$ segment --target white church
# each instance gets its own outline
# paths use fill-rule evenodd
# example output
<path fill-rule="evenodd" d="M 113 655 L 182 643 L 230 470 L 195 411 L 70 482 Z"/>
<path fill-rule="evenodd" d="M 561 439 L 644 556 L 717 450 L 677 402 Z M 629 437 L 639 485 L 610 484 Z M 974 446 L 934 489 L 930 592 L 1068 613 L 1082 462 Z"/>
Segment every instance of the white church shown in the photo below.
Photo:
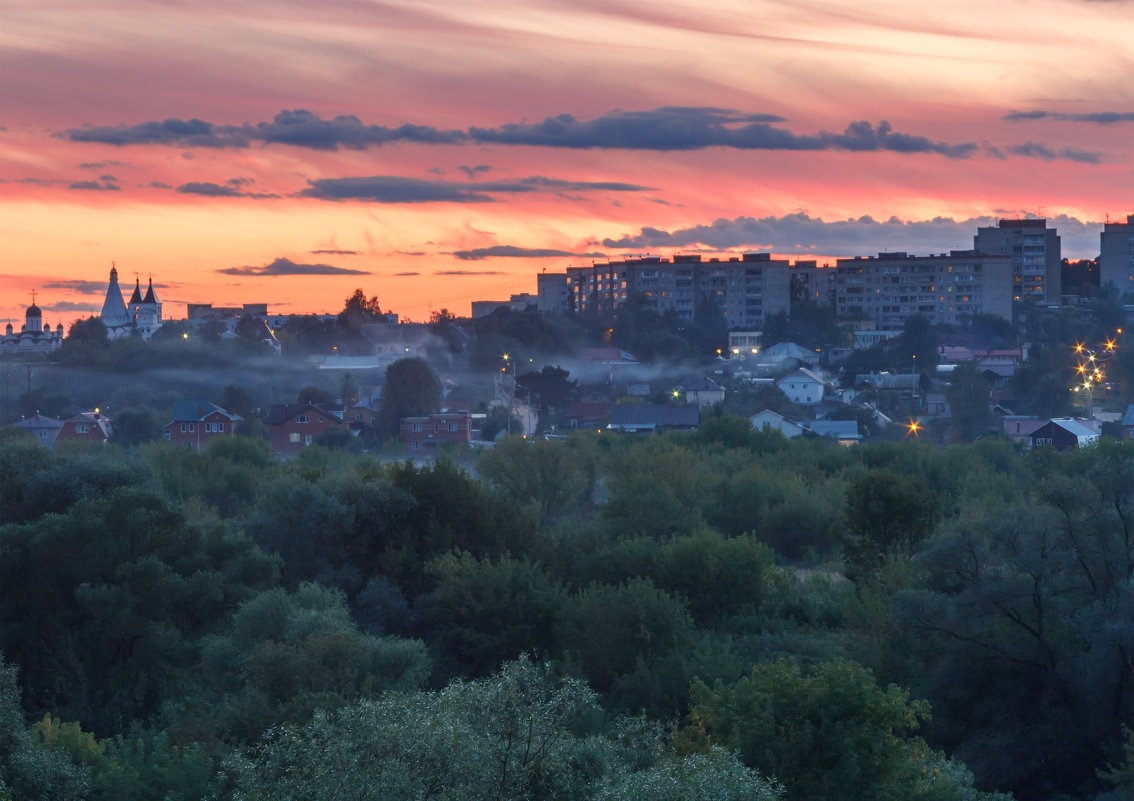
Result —
<path fill-rule="evenodd" d="M 61 323 L 54 329 L 43 323 L 41 310 L 35 302 L 34 291 L 32 303 L 26 310 L 24 326 L 17 333 L 10 322 L 6 325 L 4 334 L 0 336 L 0 353 L 42 353 L 49 352 L 61 346 L 63 338 L 63 327 Z"/>
<path fill-rule="evenodd" d="M 145 339 L 149 339 L 162 325 L 162 303 L 156 298 L 151 277 L 146 293 L 143 297 L 138 280 L 128 303 L 124 301 L 118 281 L 116 265 L 112 265 L 109 284 L 100 317 L 107 330 L 109 337 L 113 339 L 137 332 Z"/>

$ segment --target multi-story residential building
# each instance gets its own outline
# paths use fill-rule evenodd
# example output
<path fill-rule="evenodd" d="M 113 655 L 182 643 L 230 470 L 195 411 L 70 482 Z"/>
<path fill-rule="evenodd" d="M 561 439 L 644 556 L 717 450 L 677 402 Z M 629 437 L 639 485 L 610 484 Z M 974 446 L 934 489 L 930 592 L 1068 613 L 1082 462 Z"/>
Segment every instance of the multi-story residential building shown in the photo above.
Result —
<path fill-rule="evenodd" d="M 973 251 L 952 251 L 947 255 L 917 257 L 901 253 L 883 253 L 875 257 L 859 257 L 837 260 L 836 313 L 841 318 L 873 320 L 875 329 L 882 331 L 902 329 L 908 316 L 923 314 L 934 324 L 953 324 L 977 314 L 990 314 L 1011 320 L 1012 314 L 1013 263 L 1010 256 L 991 256 Z"/>
<path fill-rule="evenodd" d="M 633 295 L 641 296 L 660 313 L 675 311 L 683 320 L 694 321 L 698 304 L 707 299 L 713 300 L 722 312 L 730 328 L 761 328 L 767 315 L 788 309 L 790 301 L 788 262 L 771 259 L 770 254 L 746 254 L 742 257 L 711 258 L 705 259 L 698 255 L 676 255 L 671 260 L 658 257 L 649 257 L 567 269 L 566 277 L 570 307 L 573 312 L 593 312 L 614 311 Z"/>
<path fill-rule="evenodd" d="M 1011 257 L 1013 272 L 1013 299 L 1018 301 L 1029 298 L 1049 304 L 1059 304 L 1061 292 L 1061 241 L 1055 229 L 1046 227 L 1046 219 L 1000 219 L 997 227 L 979 228 L 974 238 L 974 251 L 990 255 Z"/>
<path fill-rule="evenodd" d="M 569 309 L 569 298 L 567 278 L 566 273 L 548 273 L 544 272 L 537 275 L 537 307 L 539 311 L 548 314 L 566 314 Z"/>
<path fill-rule="evenodd" d="M 790 265 L 790 273 L 791 279 L 798 287 L 798 297 L 820 305 L 834 305 L 836 296 L 836 269 L 830 265 L 818 266 L 817 261 L 796 261 Z"/>
<path fill-rule="evenodd" d="M 399 423 L 399 436 L 407 454 L 417 456 L 427 456 L 435 453 L 438 446 L 444 443 L 456 443 L 467 444 L 472 441 L 472 415 L 468 412 L 444 412 L 427 416 L 402 418 Z"/>
<path fill-rule="evenodd" d="M 1134 214 L 1128 215 L 1125 222 L 1106 222 L 1100 236 L 1100 251 L 1099 266 L 1100 284 L 1104 287 L 1108 284 L 1114 284 L 1121 294 L 1134 292 Z"/>

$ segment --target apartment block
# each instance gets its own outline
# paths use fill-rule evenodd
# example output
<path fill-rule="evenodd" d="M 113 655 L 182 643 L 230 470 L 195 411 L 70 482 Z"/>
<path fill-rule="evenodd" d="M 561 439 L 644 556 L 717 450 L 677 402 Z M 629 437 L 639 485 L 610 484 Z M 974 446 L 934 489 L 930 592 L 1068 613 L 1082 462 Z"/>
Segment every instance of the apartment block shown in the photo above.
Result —
<path fill-rule="evenodd" d="M 601 312 L 617 310 L 630 296 L 640 295 L 659 313 L 674 311 L 683 319 L 694 321 L 698 304 L 707 299 L 713 299 L 724 315 L 730 328 L 761 328 L 767 315 L 789 310 L 790 290 L 788 262 L 771 258 L 770 254 L 746 254 L 742 257 L 704 258 L 698 255 L 677 255 L 670 259 L 648 257 L 567 269 L 566 277 L 570 307 L 573 312 Z"/>
<path fill-rule="evenodd" d="M 544 314 L 566 314 L 569 309 L 569 299 L 567 277 L 565 273 L 548 273 L 544 272 L 537 275 L 537 309 Z"/>
<path fill-rule="evenodd" d="M 1011 257 L 1013 272 L 1013 299 L 1018 301 L 1030 298 L 1040 302 L 1056 305 L 1060 303 L 1061 287 L 1061 241 L 1055 229 L 1048 227 L 1045 219 L 1000 219 L 997 227 L 979 228 L 974 238 L 974 250 L 985 254 Z"/>
<path fill-rule="evenodd" d="M 836 296 L 836 269 L 830 265 L 818 266 L 817 261 L 796 261 L 790 265 L 790 276 L 797 288 L 799 298 L 821 305 L 834 305 Z"/>
<path fill-rule="evenodd" d="M 878 331 L 900 330 L 909 316 L 922 314 L 935 324 L 954 324 L 976 314 L 992 314 L 1010 320 L 1012 316 L 1013 285 L 1013 262 L 1010 256 L 992 256 L 973 251 L 951 251 L 948 255 L 910 256 L 903 252 L 880 254 L 876 257 L 858 257 L 838 260 L 836 270 L 836 313 L 840 319 L 871 319 Z"/>
<path fill-rule="evenodd" d="M 1100 284 L 1105 287 L 1108 283 L 1114 284 L 1121 294 L 1134 292 L 1134 214 L 1128 215 L 1125 222 L 1106 222 L 1100 236 L 1100 251 L 1099 266 Z"/>

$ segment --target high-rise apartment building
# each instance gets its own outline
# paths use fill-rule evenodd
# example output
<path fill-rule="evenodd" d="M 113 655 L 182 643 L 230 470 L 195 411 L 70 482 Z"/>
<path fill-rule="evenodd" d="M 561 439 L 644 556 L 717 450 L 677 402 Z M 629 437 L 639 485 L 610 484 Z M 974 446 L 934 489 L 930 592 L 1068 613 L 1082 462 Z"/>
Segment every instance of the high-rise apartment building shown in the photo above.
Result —
<path fill-rule="evenodd" d="M 922 314 L 934 324 L 955 324 L 977 314 L 992 314 L 1010 320 L 1012 316 L 1013 284 L 1013 261 L 1009 255 L 990 256 L 974 251 L 952 251 L 948 254 L 920 257 L 900 253 L 882 253 L 875 257 L 858 257 L 838 260 L 836 270 L 836 313 L 840 319 L 873 319 L 875 328 L 881 331 L 902 329 L 908 316 Z"/>
<path fill-rule="evenodd" d="M 724 315 L 729 328 L 761 328 L 767 315 L 790 309 L 789 269 L 787 260 L 773 260 L 769 254 L 746 254 L 742 257 L 704 258 L 698 255 L 676 255 L 671 260 L 658 257 L 648 257 L 567 269 L 568 296 L 571 310 L 577 312 L 615 311 L 631 296 L 641 296 L 660 313 L 673 310 L 684 320 L 695 320 L 698 304 L 707 299 L 712 299 Z"/>
<path fill-rule="evenodd" d="M 537 307 L 540 312 L 555 314 L 566 314 L 569 308 L 567 277 L 564 273 L 548 273 L 544 272 L 537 275 Z"/>
<path fill-rule="evenodd" d="M 798 285 L 798 297 L 820 305 L 834 305 L 836 295 L 836 269 L 828 265 L 820 267 L 816 261 L 800 261 L 791 264 L 790 269 L 791 280 Z"/>
<path fill-rule="evenodd" d="M 1125 222 L 1106 223 L 1100 235 L 1100 250 L 1099 267 L 1100 283 L 1104 288 L 1108 283 L 1114 284 L 1121 294 L 1134 292 L 1134 214 L 1128 215 Z"/>
<path fill-rule="evenodd" d="M 1061 286 L 1061 241 L 1055 229 L 1047 227 L 1045 219 L 1000 219 L 997 227 L 980 227 L 974 238 L 974 250 L 989 255 L 1011 257 L 1013 271 L 1013 300 L 1031 299 L 1053 305 L 1060 304 Z"/>

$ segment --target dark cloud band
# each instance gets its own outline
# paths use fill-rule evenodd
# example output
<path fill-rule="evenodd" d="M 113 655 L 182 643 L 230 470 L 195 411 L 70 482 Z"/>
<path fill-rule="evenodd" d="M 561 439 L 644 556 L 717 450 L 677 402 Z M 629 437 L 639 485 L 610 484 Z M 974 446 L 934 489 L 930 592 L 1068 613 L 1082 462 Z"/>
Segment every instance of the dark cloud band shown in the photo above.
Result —
<path fill-rule="evenodd" d="M 507 195 L 545 190 L 600 191 L 644 191 L 651 188 L 633 184 L 614 182 L 590 182 L 570 181 L 539 176 L 522 178 L 510 181 L 490 181 L 471 183 L 456 182 L 437 179 L 420 179 L 398 176 L 380 175 L 376 176 L 312 180 L 298 195 L 325 200 L 360 200 L 382 203 L 422 203 L 431 202 L 482 203 L 495 201 L 495 195 Z"/>
<path fill-rule="evenodd" d="M 1026 121 L 1045 120 L 1092 123 L 1102 125 L 1109 125 L 1122 122 L 1134 122 L 1134 112 L 1118 112 L 1110 111 L 1075 113 L 1067 113 L 1042 110 L 1035 110 L 1031 111 L 1015 111 L 1003 116 L 1003 119 L 1011 121 Z"/>
<path fill-rule="evenodd" d="M 903 221 L 893 217 L 880 221 L 868 216 L 854 219 L 827 221 L 800 212 L 779 217 L 756 218 L 743 216 L 732 219 L 722 218 L 707 224 L 672 230 L 644 227 L 636 234 L 602 240 L 606 248 L 640 251 L 663 248 L 704 248 L 719 250 L 738 248 L 768 250 L 783 253 L 813 253 L 831 256 L 900 250 L 924 254 L 970 247 L 978 226 L 996 226 L 996 218 L 983 217 L 960 220 L 940 217 L 922 221 Z M 1063 215 L 1049 219 L 1049 224 L 1058 229 L 1065 253 L 1096 255 L 1101 224 L 1085 222 Z"/>
<path fill-rule="evenodd" d="M 72 141 L 117 145 L 157 144 L 178 147 L 242 148 L 257 144 L 282 144 L 322 150 L 362 149 L 400 142 L 435 144 L 473 143 L 558 148 L 681 151 L 720 147 L 750 150 L 829 150 L 933 153 L 952 158 L 966 158 L 981 150 L 976 143 L 944 143 L 924 137 L 893 131 L 889 122 L 852 121 L 841 134 L 824 131 L 813 134 L 798 134 L 777 125 L 787 120 L 770 114 L 747 114 L 712 107 L 665 107 L 644 111 L 613 111 L 590 120 L 580 120 L 569 114 L 557 115 L 535 123 L 510 123 L 496 127 L 474 127 L 464 130 L 407 124 L 396 127 L 365 125 L 352 114 L 325 120 L 307 110 L 282 111 L 269 122 L 219 125 L 197 119 L 154 121 L 131 126 L 91 126 L 64 130 L 57 135 Z M 486 165 L 460 168 L 471 178 L 486 172 Z"/>
<path fill-rule="evenodd" d="M 253 266 L 224 268 L 215 271 L 220 274 L 246 276 L 280 276 L 303 275 L 370 275 L 365 271 L 343 268 L 322 264 L 300 264 L 285 258 L 278 258 L 269 264 L 258 267 Z"/>
<path fill-rule="evenodd" d="M 456 251 L 452 254 L 461 260 L 482 260 L 488 258 L 551 258 L 555 257 L 590 258 L 602 258 L 606 254 L 597 252 L 589 253 L 577 253 L 557 249 L 529 248 L 506 245 L 499 245 L 489 247 L 467 250 Z"/>

